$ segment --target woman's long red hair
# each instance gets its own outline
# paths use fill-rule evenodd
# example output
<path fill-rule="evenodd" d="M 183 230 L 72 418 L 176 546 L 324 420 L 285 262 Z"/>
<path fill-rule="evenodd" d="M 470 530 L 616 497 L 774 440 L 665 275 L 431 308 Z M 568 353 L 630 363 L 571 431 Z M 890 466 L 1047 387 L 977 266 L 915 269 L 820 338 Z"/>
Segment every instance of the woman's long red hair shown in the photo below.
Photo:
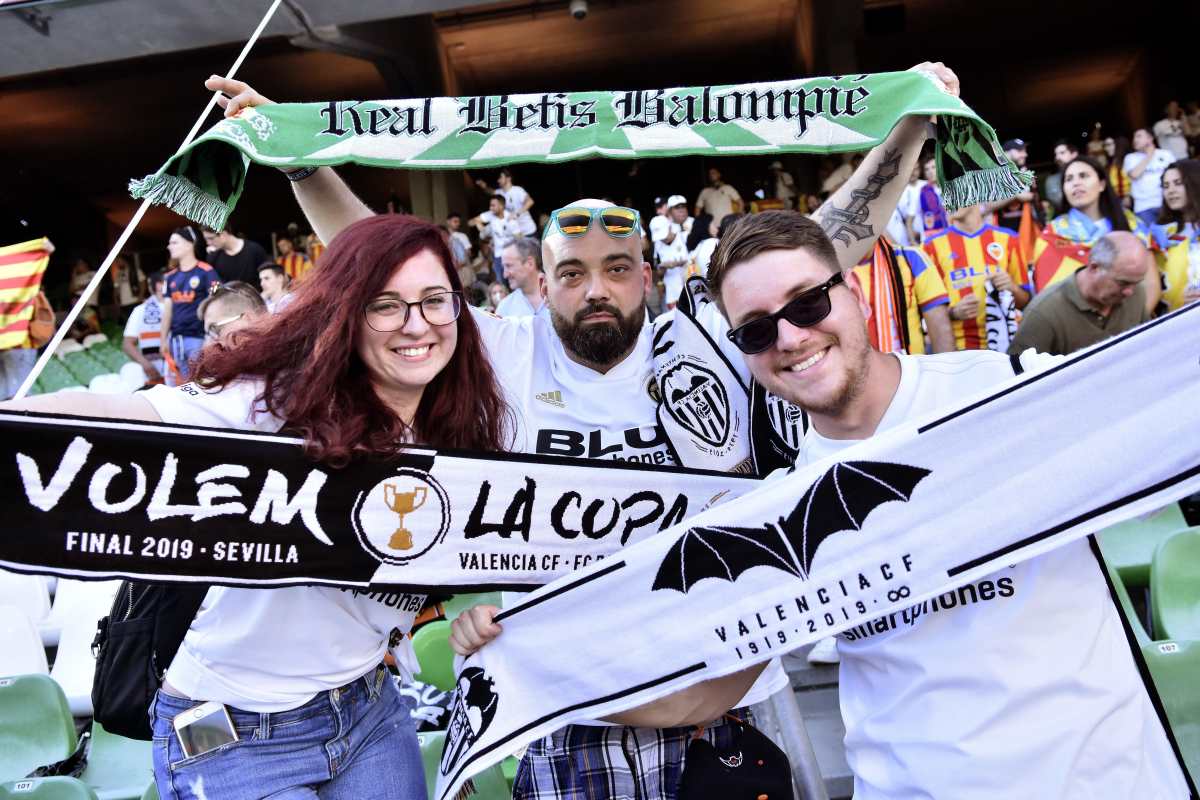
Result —
<path fill-rule="evenodd" d="M 305 276 L 285 310 L 234 336 L 234 347 L 206 346 L 194 368 L 193 380 L 205 387 L 222 387 L 240 378 L 257 378 L 264 382 L 262 401 L 269 412 L 285 421 L 285 428 L 303 437 L 311 457 L 338 466 L 358 456 L 390 456 L 411 442 L 452 449 L 499 450 L 509 445 L 511 416 L 484 350 L 481 335 L 470 311 L 465 307 L 457 322 L 457 347 L 445 368 L 426 386 L 410 429 L 375 393 L 356 349 L 367 302 L 378 295 L 399 266 L 422 251 L 429 251 L 441 261 L 453 289 L 463 290 L 443 234 L 437 227 L 413 216 L 381 214 L 349 225 L 333 239 L 318 265 Z"/>

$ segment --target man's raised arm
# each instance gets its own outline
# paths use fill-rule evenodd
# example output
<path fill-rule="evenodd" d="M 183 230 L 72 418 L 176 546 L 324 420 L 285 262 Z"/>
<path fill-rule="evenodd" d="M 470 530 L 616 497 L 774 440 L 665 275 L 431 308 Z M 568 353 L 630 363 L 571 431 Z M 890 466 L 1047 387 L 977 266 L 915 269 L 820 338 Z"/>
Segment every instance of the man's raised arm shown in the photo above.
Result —
<path fill-rule="evenodd" d="M 375 214 L 353 192 L 331 167 L 322 167 L 310 176 L 292 183 L 294 194 L 313 230 L 323 242 L 329 243 L 337 233 L 352 223 Z M 243 108 L 272 104 L 270 100 L 260 94 L 243 81 L 231 80 L 214 75 L 204 83 L 208 90 L 224 93 L 217 101 L 224 110 L 226 118 L 233 116 Z"/>
<path fill-rule="evenodd" d="M 832 241 L 842 269 L 851 269 L 864 258 L 886 226 L 920 155 L 926 136 L 927 116 L 908 116 L 898 123 L 884 142 L 872 149 L 850 179 L 816 210 L 813 216 Z M 926 62 L 912 69 L 934 74 L 952 95 L 959 96 L 959 82 L 957 76 L 940 62 Z"/>

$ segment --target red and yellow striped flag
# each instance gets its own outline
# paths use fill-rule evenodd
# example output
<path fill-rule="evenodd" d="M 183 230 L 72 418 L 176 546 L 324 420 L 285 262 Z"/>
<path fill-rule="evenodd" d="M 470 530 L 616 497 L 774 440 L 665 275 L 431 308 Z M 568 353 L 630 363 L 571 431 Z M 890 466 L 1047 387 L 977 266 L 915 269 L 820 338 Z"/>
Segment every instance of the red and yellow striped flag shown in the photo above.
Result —
<path fill-rule="evenodd" d="M 34 313 L 34 301 L 40 289 L 44 272 L 50 256 L 49 240 L 44 237 L 14 245 L 0 247 L 0 350 L 30 346 L 28 328 Z"/>

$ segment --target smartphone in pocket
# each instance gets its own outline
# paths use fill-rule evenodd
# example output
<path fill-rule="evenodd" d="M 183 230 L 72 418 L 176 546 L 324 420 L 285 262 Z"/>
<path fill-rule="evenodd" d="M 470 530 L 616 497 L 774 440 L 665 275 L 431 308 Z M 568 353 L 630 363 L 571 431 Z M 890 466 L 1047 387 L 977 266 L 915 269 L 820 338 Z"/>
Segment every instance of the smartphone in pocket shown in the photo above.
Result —
<path fill-rule="evenodd" d="M 210 701 L 176 715 L 173 719 L 173 725 L 185 758 L 191 758 L 213 750 L 225 744 L 238 741 L 238 736 L 227 708 L 223 703 Z"/>

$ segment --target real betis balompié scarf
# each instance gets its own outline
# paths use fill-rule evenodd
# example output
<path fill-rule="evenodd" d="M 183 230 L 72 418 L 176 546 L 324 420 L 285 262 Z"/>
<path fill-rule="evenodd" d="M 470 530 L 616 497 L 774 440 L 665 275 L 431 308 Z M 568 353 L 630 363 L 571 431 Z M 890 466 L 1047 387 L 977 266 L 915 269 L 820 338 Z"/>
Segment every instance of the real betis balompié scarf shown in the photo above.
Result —
<path fill-rule="evenodd" d="M 589 157 L 636 158 L 700 155 L 827 153 L 865 150 L 881 143 L 904 116 L 936 114 L 936 152 L 944 204 L 950 208 L 1010 197 L 1028 187 L 1033 177 L 1007 159 L 992 128 L 926 73 L 910 71 L 851 76 L 819 77 L 753 84 L 625 91 L 578 92 L 269 105 L 242 111 L 236 118 L 222 120 L 177 153 L 156 174 L 131 182 L 130 191 L 210 227 L 221 228 L 241 194 L 249 161 L 282 168 L 350 163 L 394 168 L 457 169 L 489 167 L 524 162 L 554 163 Z"/>

